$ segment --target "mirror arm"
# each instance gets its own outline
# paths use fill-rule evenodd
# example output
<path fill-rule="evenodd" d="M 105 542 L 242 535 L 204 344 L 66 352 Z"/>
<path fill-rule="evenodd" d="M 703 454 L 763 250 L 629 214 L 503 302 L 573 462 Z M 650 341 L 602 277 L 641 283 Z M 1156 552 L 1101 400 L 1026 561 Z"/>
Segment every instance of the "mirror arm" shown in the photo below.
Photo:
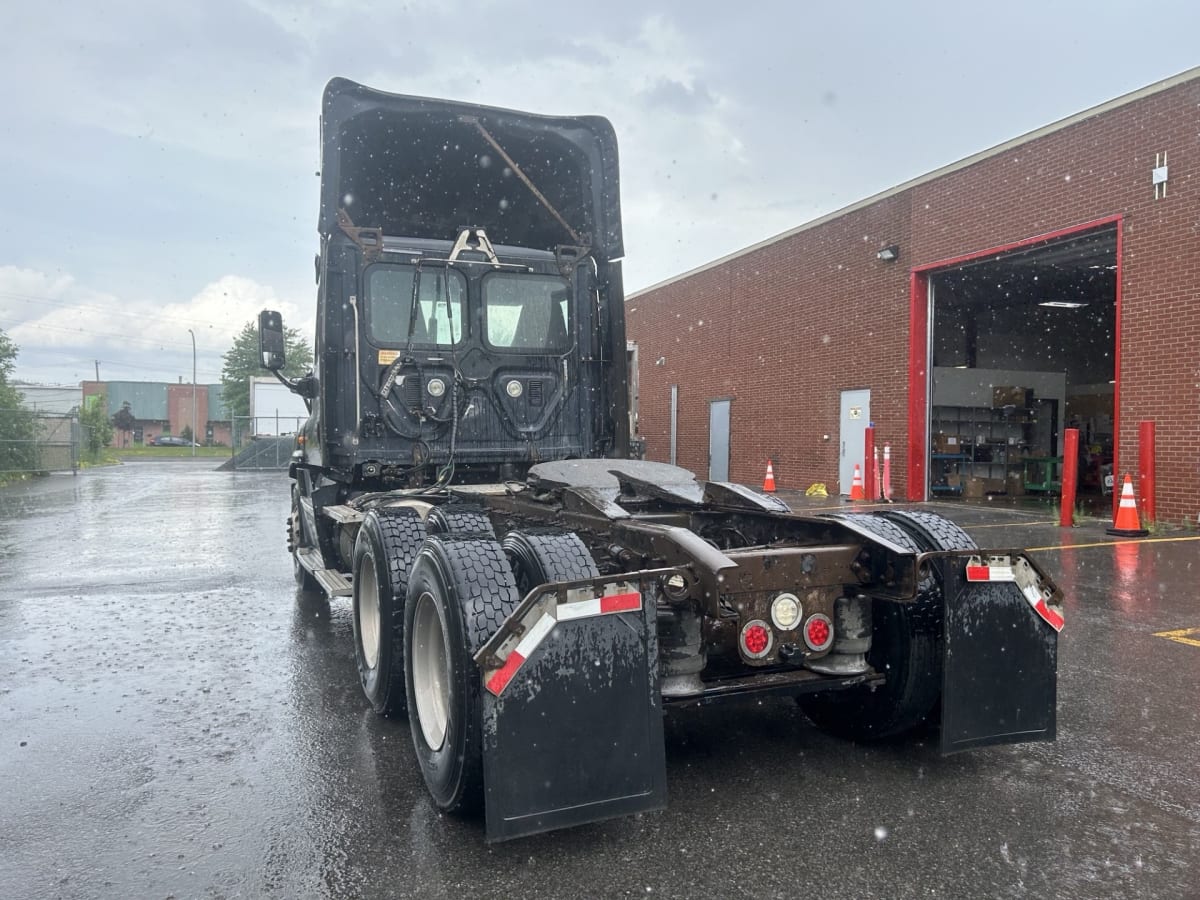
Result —
<path fill-rule="evenodd" d="M 292 392 L 297 394 L 307 401 L 315 396 L 315 380 L 311 372 L 301 377 L 294 379 L 289 379 L 277 370 L 270 370 L 277 380 Z"/>

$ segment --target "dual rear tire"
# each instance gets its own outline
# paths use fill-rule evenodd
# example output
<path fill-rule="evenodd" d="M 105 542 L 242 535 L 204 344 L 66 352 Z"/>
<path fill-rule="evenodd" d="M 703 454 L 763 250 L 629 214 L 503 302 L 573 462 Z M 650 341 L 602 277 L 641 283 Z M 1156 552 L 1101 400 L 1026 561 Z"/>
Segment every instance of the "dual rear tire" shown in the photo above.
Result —
<path fill-rule="evenodd" d="M 590 577 L 598 574 L 593 560 L 580 539 L 574 534 L 529 534 L 513 532 L 502 543 L 483 536 L 430 535 L 417 557 L 409 581 L 404 623 L 408 651 L 404 655 L 410 725 L 415 753 L 431 796 L 438 807 L 448 812 L 477 810 L 483 805 L 482 719 L 482 683 L 474 655 L 497 632 L 528 591 L 543 583 Z"/>
<path fill-rule="evenodd" d="M 375 711 L 388 716 L 407 711 L 415 753 L 430 794 L 439 809 L 453 812 L 479 809 L 483 800 L 482 732 L 482 684 L 474 655 L 501 626 L 529 590 L 545 582 L 591 577 L 598 572 L 584 544 L 574 534 L 510 533 L 502 544 L 493 538 L 489 521 L 474 510 L 434 510 L 426 523 L 413 510 L 371 511 L 365 517 L 354 549 L 354 633 L 356 658 L 363 690 Z"/>
<path fill-rule="evenodd" d="M 818 728 L 841 737 L 861 741 L 892 739 L 909 733 L 936 718 L 942 683 L 944 601 L 941 572 L 935 568 L 921 582 L 917 599 L 909 604 L 875 601 L 872 610 L 872 643 L 867 658 L 872 667 L 886 677 L 884 684 L 873 689 L 861 688 L 829 694 L 804 695 L 799 698 L 800 707 Z M 838 517 L 913 552 L 976 548 L 974 541 L 955 523 L 932 513 L 902 510 L 876 515 L 855 514 Z"/>

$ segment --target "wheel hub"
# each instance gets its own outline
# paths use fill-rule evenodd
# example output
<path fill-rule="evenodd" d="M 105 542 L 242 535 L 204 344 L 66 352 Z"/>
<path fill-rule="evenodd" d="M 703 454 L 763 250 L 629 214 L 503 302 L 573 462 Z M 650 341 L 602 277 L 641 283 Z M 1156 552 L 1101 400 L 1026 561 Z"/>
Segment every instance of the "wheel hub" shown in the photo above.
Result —
<path fill-rule="evenodd" d="M 358 610 L 360 643 L 364 659 L 368 667 L 374 669 L 378 664 L 380 647 L 381 621 L 378 584 L 373 560 L 368 560 L 360 575 L 360 585 L 358 593 Z"/>
<path fill-rule="evenodd" d="M 429 592 L 423 592 L 419 598 L 413 621 L 413 631 L 410 647 L 412 663 L 413 693 L 417 715 L 425 742 L 431 750 L 438 751 L 445 742 L 449 711 L 449 658 L 444 631 L 435 600 Z"/>

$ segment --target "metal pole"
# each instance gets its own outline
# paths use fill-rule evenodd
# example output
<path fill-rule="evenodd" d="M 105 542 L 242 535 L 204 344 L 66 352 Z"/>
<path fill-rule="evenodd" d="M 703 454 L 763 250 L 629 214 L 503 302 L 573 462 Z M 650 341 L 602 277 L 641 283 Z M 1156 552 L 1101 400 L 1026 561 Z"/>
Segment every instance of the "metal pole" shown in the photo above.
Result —
<path fill-rule="evenodd" d="M 194 458 L 196 454 L 196 430 L 197 428 L 196 415 L 196 346 L 194 332 L 190 327 L 188 331 L 191 336 L 193 355 L 192 402 L 191 450 L 191 454 Z"/>

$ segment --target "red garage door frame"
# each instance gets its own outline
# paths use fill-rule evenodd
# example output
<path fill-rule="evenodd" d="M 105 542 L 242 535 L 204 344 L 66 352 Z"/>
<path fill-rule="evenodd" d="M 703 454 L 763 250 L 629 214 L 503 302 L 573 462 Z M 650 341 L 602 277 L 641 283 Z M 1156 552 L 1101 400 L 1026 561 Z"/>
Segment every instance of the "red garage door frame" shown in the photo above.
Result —
<path fill-rule="evenodd" d="M 910 271 L 910 317 L 908 426 L 909 446 L 907 464 L 907 500 L 922 501 L 927 499 L 928 421 L 930 389 L 930 327 L 929 278 L 938 271 L 982 258 L 989 257 L 1113 225 L 1116 229 L 1116 267 L 1113 441 L 1114 473 L 1119 471 L 1119 461 L 1122 313 L 1123 215 L 1116 214 L 1010 243 L 914 267 Z"/>

